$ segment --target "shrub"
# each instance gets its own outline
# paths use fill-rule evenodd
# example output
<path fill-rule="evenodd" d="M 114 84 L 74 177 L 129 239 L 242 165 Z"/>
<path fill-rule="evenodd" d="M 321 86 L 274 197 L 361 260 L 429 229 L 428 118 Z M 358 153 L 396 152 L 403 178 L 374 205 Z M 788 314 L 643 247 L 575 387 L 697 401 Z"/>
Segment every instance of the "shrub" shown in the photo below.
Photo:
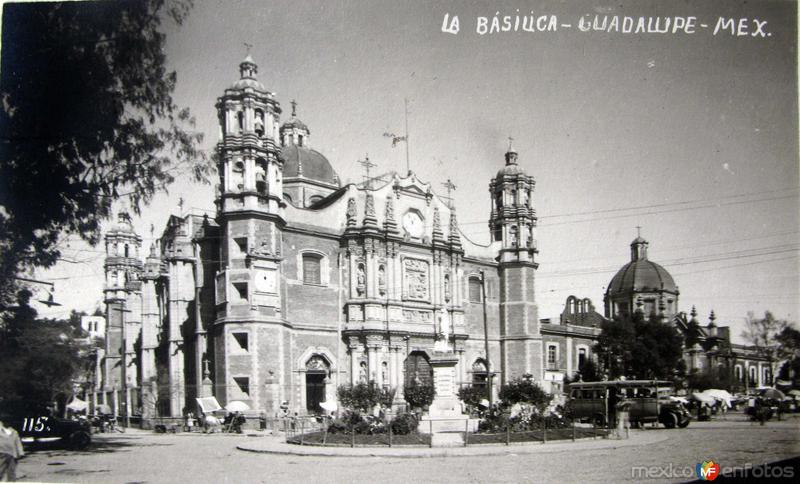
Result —
<path fill-rule="evenodd" d="M 413 413 L 404 413 L 397 416 L 391 423 L 391 427 L 393 434 L 400 435 L 405 435 L 416 432 L 418 428 L 418 421 L 416 417 Z"/>
<path fill-rule="evenodd" d="M 394 390 L 380 388 L 373 383 L 368 384 L 362 383 L 352 386 L 346 385 L 340 386 L 337 390 L 337 397 L 342 406 L 353 411 L 363 413 L 370 413 L 377 404 L 383 408 L 390 407 L 394 396 Z"/>
<path fill-rule="evenodd" d="M 459 399 L 468 406 L 477 407 L 483 399 L 488 399 L 488 387 L 484 386 L 464 386 L 459 389 L 458 394 Z"/>
<path fill-rule="evenodd" d="M 418 384 L 414 384 L 404 389 L 405 401 L 413 408 L 425 408 L 430 406 L 434 399 L 435 395 L 435 390 L 432 385 Z"/>
<path fill-rule="evenodd" d="M 510 406 L 519 403 L 524 403 L 532 405 L 537 409 L 539 414 L 544 413 L 552 398 L 540 387 L 533 381 L 533 377 L 528 373 L 521 378 L 514 379 L 504 385 L 499 394 L 499 396 L 505 406 Z"/>

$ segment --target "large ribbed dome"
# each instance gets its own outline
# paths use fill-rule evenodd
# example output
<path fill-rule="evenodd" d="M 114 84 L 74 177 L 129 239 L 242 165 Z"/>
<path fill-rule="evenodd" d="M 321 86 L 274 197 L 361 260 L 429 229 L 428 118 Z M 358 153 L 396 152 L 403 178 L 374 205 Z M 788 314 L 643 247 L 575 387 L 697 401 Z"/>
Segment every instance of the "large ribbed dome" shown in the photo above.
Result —
<path fill-rule="evenodd" d="M 617 295 L 627 295 L 638 292 L 662 291 L 677 294 L 678 289 L 671 275 L 663 267 L 647 259 L 647 241 L 638 236 L 631 244 L 631 261 L 623 266 L 612 279 L 608 287 L 607 294 L 612 298 Z"/>
<path fill-rule="evenodd" d="M 284 161 L 284 166 L 283 170 L 284 178 L 302 177 L 328 184 L 336 184 L 335 180 L 336 174 L 328 160 L 320 153 L 314 150 L 292 144 L 282 148 L 281 155 Z"/>
<path fill-rule="evenodd" d="M 658 291 L 662 290 L 666 292 L 677 293 L 677 288 L 671 275 L 661 266 L 654 262 L 645 259 L 630 262 L 623 266 L 612 279 L 608 288 L 608 294 L 612 296 L 637 292 Z"/>

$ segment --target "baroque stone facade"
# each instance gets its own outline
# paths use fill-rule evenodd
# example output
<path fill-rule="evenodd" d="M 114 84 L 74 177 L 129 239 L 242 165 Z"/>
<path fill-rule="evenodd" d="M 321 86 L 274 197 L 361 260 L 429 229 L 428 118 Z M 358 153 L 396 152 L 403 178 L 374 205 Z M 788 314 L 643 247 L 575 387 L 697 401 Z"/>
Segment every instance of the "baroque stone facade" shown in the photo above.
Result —
<path fill-rule="evenodd" d="M 411 382 L 430 382 L 433 351 L 451 350 L 457 359 L 454 385 L 485 382 L 491 374 L 496 385 L 527 373 L 542 381 L 544 374 L 542 340 L 534 290 L 537 248 L 533 236 L 537 217 L 531 201 L 535 181 L 518 166 L 518 155 L 510 145 L 496 177 L 488 182 L 492 196 L 491 246 L 474 245 L 460 234 L 455 208 L 412 172 L 388 174 L 371 183 L 342 185 L 333 167 L 321 153 L 310 148 L 310 129 L 298 119 L 294 102 L 291 119 L 280 124 L 281 105 L 257 79 L 257 66 L 249 57 L 240 64 L 240 77 L 216 102 L 222 138 L 217 146 L 219 185 L 214 216 L 172 216 L 143 264 L 136 254 L 120 260 L 117 239 L 126 238 L 138 252 L 141 242 L 124 214 L 123 230 L 107 233 L 109 248 L 107 269 L 114 285 L 107 290 L 110 327 L 129 327 L 126 392 L 132 412 L 148 416 L 178 417 L 195 409 L 194 398 L 213 394 L 222 405 L 237 399 L 271 415 L 286 407 L 301 414 L 319 412 L 321 403 L 336 401 L 336 386 L 367 381 L 396 389 L 396 403 L 402 405 L 403 388 Z M 119 341 L 111 339 L 99 397 L 106 403 L 121 397 Z M 118 285 L 120 269 L 131 276 Z"/>

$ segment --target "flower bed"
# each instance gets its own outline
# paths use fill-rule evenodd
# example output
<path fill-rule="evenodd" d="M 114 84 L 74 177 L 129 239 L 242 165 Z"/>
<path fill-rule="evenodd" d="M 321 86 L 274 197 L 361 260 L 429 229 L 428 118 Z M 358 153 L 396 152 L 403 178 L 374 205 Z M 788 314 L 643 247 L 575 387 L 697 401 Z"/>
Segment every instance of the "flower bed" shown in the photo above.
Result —
<path fill-rule="evenodd" d="M 324 432 L 311 432 L 301 436 L 297 435 L 287 440 L 288 443 L 297 444 L 314 445 L 350 446 L 353 442 L 351 434 L 347 433 L 328 433 L 326 437 Z M 425 434 L 410 433 L 405 435 L 392 435 L 392 445 L 400 446 L 405 445 L 430 446 L 430 436 Z M 386 432 L 379 434 L 355 434 L 355 446 L 389 446 L 389 436 Z M 323 445 L 323 439 L 326 441 Z"/>

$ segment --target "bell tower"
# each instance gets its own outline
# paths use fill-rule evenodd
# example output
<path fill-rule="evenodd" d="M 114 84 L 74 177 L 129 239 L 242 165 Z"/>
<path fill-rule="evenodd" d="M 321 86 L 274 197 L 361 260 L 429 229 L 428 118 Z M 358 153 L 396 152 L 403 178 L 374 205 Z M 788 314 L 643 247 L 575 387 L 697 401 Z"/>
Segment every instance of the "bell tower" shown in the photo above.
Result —
<path fill-rule="evenodd" d="M 216 316 L 214 340 L 215 394 L 222 404 L 235 400 L 245 401 L 252 408 L 268 408 L 277 397 L 269 394 L 271 375 L 276 368 L 266 368 L 260 365 L 259 353 L 283 341 L 281 294 L 282 229 L 285 225 L 282 178 L 284 162 L 280 155 L 279 130 L 280 104 L 257 78 L 258 67 L 249 54 L 239 65 L 240 78 L 218 98 L 216 105 L 220 127 L 221 139 L 217 146 L 220 181 L 217 203 L 217 219 L 220 226 L 220 266 L 216 276 Z"/>
<path fill-rule="evenodd" d="M 258 68 L 249 55 L 240 64 L 240 77 L 217 101 L 216 106 L 219 120 L 221 140 L 217 146 L 220 179 L 218 205 L 220 212 L 224 214 L 246 211 L 256 211 L 280 218 L 283 206 L 282 197 L 282 163 L 279 158 L 278 133 L 278 118 L 282 110 L 272 94 L 257 79 Z"/>
<path fill-rule="evenodd" d="M 106 307 L 106 321 L 105 354 L 103 373 L 103 402 L 122 412 L 131 409 L 131 392 L 137 385 L 137 370 L 134 346 L 141 326 L 141 283 L 140 278 L 143 267 L 140 257 L 142 238 L 135 231 L 129 214 L 125 209 L 121 209 L 118 214 L 117 222 L 106 232 L 105 239 L 106 254 L 104 267 L 105 271 L 104 300 Z"/>
<path fill-rule="evenodd" d="M 544 376 L 542 344 L 535 293 L 535 272 L 538 267 L 535 257 L 538 253 L 534 237 L 534 230 L 537 220 L 536 213 L 532 205 L 532 195 L 535 185 L 534 178 L 526 174 L 518 165 L 518 154 L 510 142 L 505 157 L 505 165 L 490 182 L 490 191 L 492 199 L 492 210 L 489 223 L 493 242 L 499 245 L 498 268 L 500 279 L 500 323 L 502 378 L 504 383 L 515 377 L 530 374 L 540 382 Z"/>

